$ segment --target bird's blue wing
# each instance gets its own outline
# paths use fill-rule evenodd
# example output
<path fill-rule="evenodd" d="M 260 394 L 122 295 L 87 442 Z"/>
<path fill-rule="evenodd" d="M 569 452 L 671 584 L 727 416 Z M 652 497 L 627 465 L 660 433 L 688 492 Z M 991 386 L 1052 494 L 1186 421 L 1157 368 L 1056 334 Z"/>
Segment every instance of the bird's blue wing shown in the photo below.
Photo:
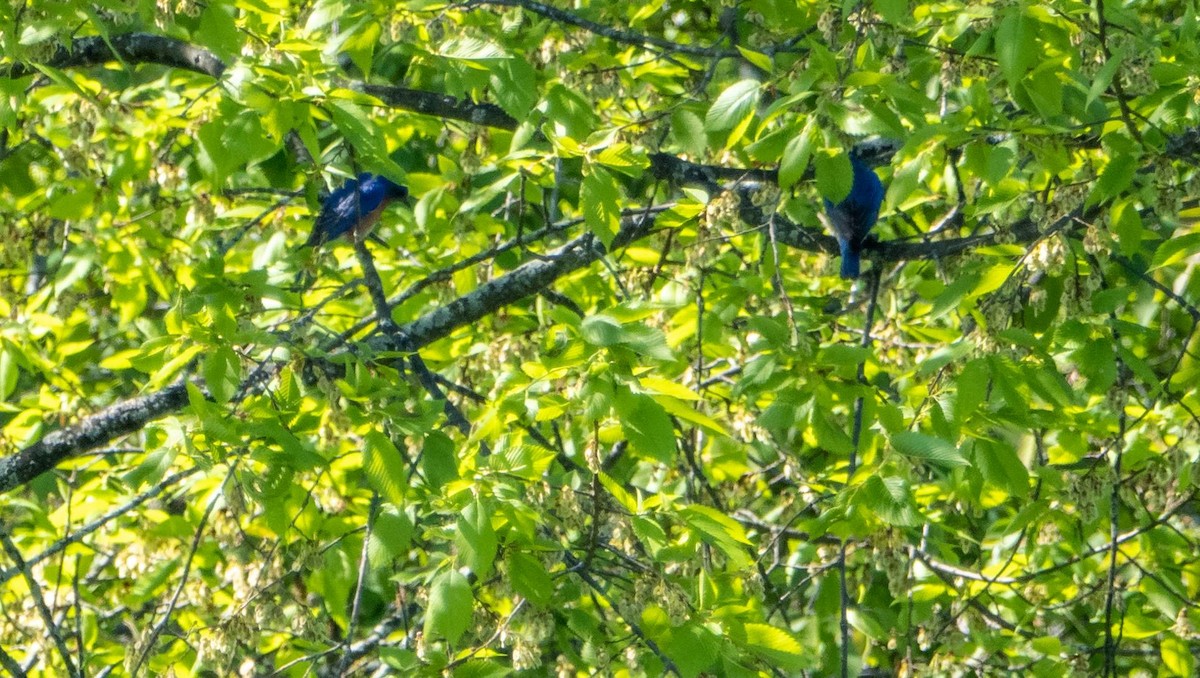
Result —
<path fill-rule="evenodd" d="M 314 223 L 313 229 L 307 244 L 311 246 L 319 245 L 333 240 L 349 232 L 362 217 L 378 207 L 384 191 L 378 186 L 377 177 L 368 173 L 362 173 L 355 179 L 349 179 L 329 194 L 322 203 L 322 208 Z"/>
<path fill-rule="evenodd" d="M 877 174 L 868 166 L 856 157 L 852 157 L 851 161 L 854 175 L 851 191 L 848 200 L 853 204 L 858 217 L 861 223 L 866 224 L 866 232 L 876 223 L 885 193 L 884 188 Z M 866 233 L 861 234 L 865 237 Z"/>
<path fill-rule="evenodd" d="M 390 198 L 408 195 L 405 188 L 383 177 L 369 173 L 360 173 L 357 178 L 348 180 L 329 194 L 323 202 L 321 210 L 314 222 L 313 230 L 307 242 L 308 246 L 317 246 L 340 237 L 358 226 L 361 230 L 368 231 L 378 217 L 381 209 Z"/>
<path fill-rule="evenodd" d="M 334 239 L 347 231 L 353 223 L 346 220 L 345 216 L 352 213 L 351 207 L 354 194 L 360 182 L 351 178 L 326 196 L 322 203 L 321 209 L 313 225 L 312 231 L 306 244 L 310 246 L 317 246 Z"/>

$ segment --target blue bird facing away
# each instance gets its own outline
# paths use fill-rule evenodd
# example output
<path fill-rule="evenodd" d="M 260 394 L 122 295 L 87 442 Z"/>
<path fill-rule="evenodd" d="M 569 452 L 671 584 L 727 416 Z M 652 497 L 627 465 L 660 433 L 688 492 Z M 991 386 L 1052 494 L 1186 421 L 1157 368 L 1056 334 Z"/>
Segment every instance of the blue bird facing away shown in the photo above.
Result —
<path fill-rule="evenodd" d="M 884 187 L 875 172 L 856 156 L 852 154 L 850 160 L 853 173 L 852 185 L 849 194 L 836 205 L 826 198 L 824 203 L 829 225 L 838 242 L 842 259 L 840 273 L 842 278 L 849 279 L 858 277 L 860 270 L 860 254 L 869 233 L 877 219 L 884 196 Z"/>
<path fill-rule="evenodd" d="M 319 214 L 314 222 L 312 231 L 305 246 L 316 247 L 333 240 L 349 232 L 354 239 L 365 238 L 377 223 L 382 212 L 391 201 L 399 200 L 407 204 L 409 195 L 406 187 L 381 176 L 369 173 L 360 173 L 357 178 L 348 180 L 328 195 L 324 200 Z"/>

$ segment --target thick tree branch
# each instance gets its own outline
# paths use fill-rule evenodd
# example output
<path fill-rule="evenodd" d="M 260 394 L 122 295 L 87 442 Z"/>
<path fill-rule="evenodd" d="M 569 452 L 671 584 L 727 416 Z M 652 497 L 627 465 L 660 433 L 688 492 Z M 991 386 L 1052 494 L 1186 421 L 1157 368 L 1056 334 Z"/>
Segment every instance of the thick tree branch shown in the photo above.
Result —
<path fill-rule="evenodd" d="M 423 346 L 446 336 L 453 330 L 473 323 L 493 313 L 502 307 L 537 293 L 564 275 L 588 265 L 601 258 L 607 250 L 593 234 L 587 233 L 576 238 L 543 259 L 531 261 L 422 317 L 401 328 L 415 347 Z M 647 235 L 654 221 L 654 214 L 640 214 L 625 219 L 613 244 L 614 248 L 624 246 Z"/>
<path fill-rule="evenodd" d="M 95 36 L 75 39 L 69 48 L 61 48 L 47 64 L 56 68 L 83 67 L 98 65 L 116 60 L 132 64 L 151 63 L 188 70 L 218 78 L 223 74 L 226 64 L 214 54 L 203 48 L 177 39 L 145 33 L 131 33 L 109 37 Z M 18 63 L 9 68 L 8 78 L 18 78 L 38 73 L 35 67 Z"/>
<path fill-rule="evenodd" d="M 394 86 L 363 83 L 357 86 L 358 90 L 375 97 L 392 107 L 422 114 L 500 129 L 515 130 L 519 123 L 498 106 L 488 103 L 476 103 L 471 101 L 437 93 Z"/>
<path fill-rule="evenodd" d="M 27 482 L 72 456 L 107 443 L 121 436 L 138 431 L 149 422 L 183 408 L 188 402 L 186 382 L 181 379 L 162 390 L 115 404 L 71 426 L 52 432 L 20 452 L 0 459 L 0 492 L 6 492 Z"/>

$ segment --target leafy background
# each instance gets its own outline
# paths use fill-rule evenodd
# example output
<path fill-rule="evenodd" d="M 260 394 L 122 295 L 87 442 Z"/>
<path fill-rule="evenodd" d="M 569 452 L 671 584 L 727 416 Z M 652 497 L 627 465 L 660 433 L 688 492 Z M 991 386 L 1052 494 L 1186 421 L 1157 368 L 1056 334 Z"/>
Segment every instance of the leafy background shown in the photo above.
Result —
<path fill-rule="evenodd" d="M 361 675 L 390 671 L 422 675 L 1193 675 L 1200 572 L 1197 509 L 1196 219 L 1200 45 L 1195 7 L 1185 2 L 666 2 L 352 2 L 64 0 L 0 5 L 0 260 L 1 491 L 0 664 L 16 675 Z M 819 201 L 848 191 L 850 146 L 868 156 L 889 188 L 867 276 L 853 284 L 836 278 L 833 241 L 818 228 Z M 378 242 L 299 250 L 324 191 L 362 170 L 404 180 L 418 200 L 385 214 Z"/>

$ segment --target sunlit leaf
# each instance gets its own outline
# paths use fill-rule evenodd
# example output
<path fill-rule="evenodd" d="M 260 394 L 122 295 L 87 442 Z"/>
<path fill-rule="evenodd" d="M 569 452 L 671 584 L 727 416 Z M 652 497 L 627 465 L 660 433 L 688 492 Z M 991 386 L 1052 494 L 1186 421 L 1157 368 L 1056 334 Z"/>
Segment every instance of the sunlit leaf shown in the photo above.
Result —
<path fill-rule="evenodd" d="M 758 100 L 759 90 L 761 83 L 756 80 L 741 80 L 725 89 L 716 99 L 710 107 L 706 116 L 705 125 L 706 129 L 713 132 L 726 131 L 734 128 L 750 117 L 753 113 Z"/>
<path fill-rule="evenodd" d="M 928 462 L 941 467 L 950 468 L 969 465 L 969 463 L 956 446 L 945 440 L 921 433 L 904 431 L 891 435 L 891 442 L 896 449 L 904 455 L 917 460 Z"/>

